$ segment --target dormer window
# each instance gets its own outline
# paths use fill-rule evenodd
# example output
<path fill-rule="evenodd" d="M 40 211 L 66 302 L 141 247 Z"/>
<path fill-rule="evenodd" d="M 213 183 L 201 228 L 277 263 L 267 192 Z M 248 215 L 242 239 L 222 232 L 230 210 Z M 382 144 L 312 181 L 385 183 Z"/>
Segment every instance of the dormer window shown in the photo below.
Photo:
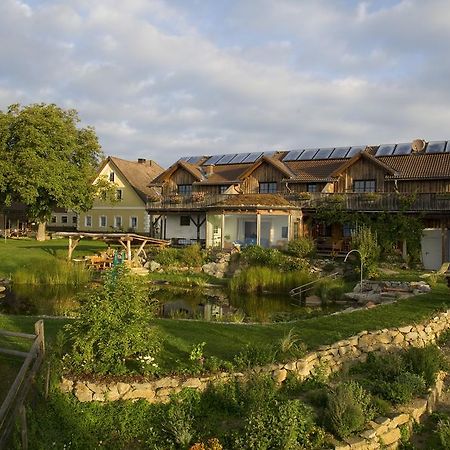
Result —
<path fill-rule="evenodd" d="M 123 198 L 123 191 L 121 189 L 117 189 L 116 192 L 116 199 L 118 200 L 122 200 Z"/>
<path fill-rule="evenodd" d="M 360 193 L 371 192 L 375 192 L 376 190 L 376 180 L 354 180 L 353 183 L 353 192 Z"/>
<path fill-rule="evenodd" d="M 115 180 L 115 176 L 114 172 L 110 172 L 109 175 L 109 180 L 110 182 L 114 182 Z"/>
<path fill-rule="evenodd" d="M 192 185 L 190 184 L 182 184 L 178 185 L 178 194 L 180 195 L 187 196 L 192 194 Z"/>
<path fill-rule="evenodd" d="M 276 193 L 277 191 L 277 182 L 260 182 L 259 185 L 259 193 Z"/>

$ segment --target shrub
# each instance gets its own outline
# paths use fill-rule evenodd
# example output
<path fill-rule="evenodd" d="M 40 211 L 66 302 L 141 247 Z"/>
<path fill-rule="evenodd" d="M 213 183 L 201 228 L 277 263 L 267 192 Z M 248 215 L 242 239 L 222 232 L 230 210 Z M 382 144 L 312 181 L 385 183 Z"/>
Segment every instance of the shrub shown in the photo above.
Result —
<path fill-rule="evenodd" d="M 192 267 L 196 267 L 200 266 L 204 263 L 205 257 L 199 244 L 194 244 L 184 248 L 179 251 L 180 258 L 182 263 L 187 266 Z"/>
<path fill-rule="evenodd" d="M 366 422 L 372 419 L 375 414 L 371 405 L 371 395 L 363 389 L 357 382 L 351 381 L 339 385 L 329 394 L 326 415 L 327 422 L 330 428 L 335 434 L 341 438 L 345 438 L 351 434 L 362 429 Z"/>
<path fill-rule="evenodd" d="M 296 239 L 289 242 L 287 246 L 287 251 L 289 254 L 298 258 L 305 258 L 314 254 L 316 249 L 314 241 L 309 237 L 302 237 Z"/>
<path fill-rule="evenodd" d="M 429 345 L 422 348 L 413 347 L 407 350 L 404 357 L 407 365 L 410 371 L 424 378 L 427 387 L 435 383 L 437 372 L 445 367 L 444 361 L 441 350 L 435 345 Z"/>
<path fill-rule="evenodd" d="M 75 372 L 106 374 L 123 374 L 129 372 L 145 373 L 157 371 L 157 365 L 155 360 L 160 348 L 160 333 L 156 326 L 152 324 L 157 305 L 149 298 L 147 286 L 143 280 L 130 274 L 129 270 L 122 265 L 105 273 L 103 285 L 86 293 L 81 299 L 81 305 L 79 311 L 79 318 L 64 327 L 72 350 L 65 360 Z"/>
<path fill-rule="evenodd" d="M 166 248 L 156 249 L 151 250 L 150 258 L 163 266 L 167 267 L 179 265 L 179 250 L 175 248 L 167 247 Z"/>
<path fill-rule="evenodd" d="M 324 441 L 324 432 L 314 424 L 313 415 L 311 409 L 298 400 L 293 400 L 282 402 L 275 400 L 276 401 L 262 403 L 258 409 L 252 410 L 246 419 L 242 432 L 237 438 L 234 445 L 235 449 L 295 449 L 299 448 L 306 449 L 322 448 Z"/>
<path fill-rule="evenodd" d="M 439 437 L 440 442 L 443 448 L 446 449 L 450 448 L 450 420 L 448 419 L 440 419 L 437 425 L 437 427 L 436 431 Z"/>
<path fill-rule="evenodd" d="M 223 450 L 223 446 L 219 443 L 221 442 L 216 438 L 209 438 L 206 443 L 202 442 L 194 444 L 189 450 Z"/>
<path fill-rule="evenodd" d="M 415 395 L 419 395 L 425 391 L 425 381 L 421 376 L 408 372 L 404 372 L 397 377 L 394 381 L 375 381 L 373 384 L 373 391 L 379 395 L 379 396 L 393 404 L 403 404 L 409 402 Z"/>
<path fill-rule="evenodd" d="M 376 271 L 377 264 L 380 256 L 380 248 L 378 244 L 377 233 L 372 231 L 370 227 L 363 226 L 357 228 L 352 234 L 352 246 L 360 252 L 360 256 L 369 276 L 373 275 Z"/>
<path fill-rule="evenodd" d="M 306 351 L 306 346 L 294 332 L 294 329 L 291 329 L 287 334 L 280 339 L 279 344 L 279 351 L 282 357 L 299 358 L 305 355 Z"/>
<path fill-rule="evenodd" d="M 330 302 L 334 302 L 342 299 L 345 293 L 346 289 L 345 284 L 343 279 L 321 278 L 315 286 L 314 293 L 319 296 L 324 304 Z"/>
<path fill-rule="evenodd" d="M 234 358 L 234 363 L 236 367 L 241 369 L 246 368 L 257 366 L 262 366 L 273 363 L 276 357 L 276 351 L 275 347 L 269 344 L 261 345 L 247 344 Z"/>
<path fill-rule="evenodd" d="M 266 248 L 256 245 L 251 245 L 244 248 L 241 252 L 241 260 L 247 264 L 253 266 L 278 266 L 281 264 L 284 255 L 277 249 Z"/>

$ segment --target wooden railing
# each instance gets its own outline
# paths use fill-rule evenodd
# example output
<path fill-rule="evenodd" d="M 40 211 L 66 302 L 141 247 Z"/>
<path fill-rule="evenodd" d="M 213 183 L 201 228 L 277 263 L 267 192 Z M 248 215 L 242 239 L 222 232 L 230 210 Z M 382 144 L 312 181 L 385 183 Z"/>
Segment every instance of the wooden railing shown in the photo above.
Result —
<path fill-rule="evenodd" d="M 35 325 L 35 334 L 17 333 L 4 330 L 0 330 L 0 336 L 28 339 L 33 341 L 31 348 L 28 352 L 24 352 L 5 348 L 0 348 L 0 353 L 14 356 L 24 358 L 24 361 L 2 404 L 0 408 L 0 449 L 6 449 L 12 428 L 18 417 L 20 419 L 21 431 L 22 448 L 27 450 L 28 446 L 26 416 L 24 402 L 37 372 L 43 360 L 45 352 L 44 327 L 43 321 L 39 320 Z"/>
<path fill-rule="evenodd" d="M 333 204 L 347 210 L 364 211 L 439 211 L 450 210 L 450 193 L 419 193 L 415 194 L 389 193 L 284 193 L 277 193 L 281 195 L 294 205 L 306 209 L 312 209 Z M 147 210 L 199 210 L 216 205 L 234 194 L 206 194 L 201 196 L 163 196 L 157 201 L 147 201 Z"/>

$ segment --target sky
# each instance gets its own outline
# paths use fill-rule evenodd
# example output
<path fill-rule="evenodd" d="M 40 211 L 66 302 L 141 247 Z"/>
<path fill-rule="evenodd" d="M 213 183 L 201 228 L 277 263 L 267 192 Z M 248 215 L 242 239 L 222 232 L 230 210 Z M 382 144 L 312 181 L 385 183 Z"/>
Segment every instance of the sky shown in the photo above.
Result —
<path fill-rule="evenodd" d="M 83 125 L 94 126 L 105 154 L 132 160 L 141 157 L 155 160 L 166 168 L 182 156 L 406 142 L 420 137 L 428 141 L 450 139 L 450 1 L 443 0 L 144 0 L 0 0 L 0 110 L 6 110 L 9 104 L 51 103 L 78 110 Z"/>

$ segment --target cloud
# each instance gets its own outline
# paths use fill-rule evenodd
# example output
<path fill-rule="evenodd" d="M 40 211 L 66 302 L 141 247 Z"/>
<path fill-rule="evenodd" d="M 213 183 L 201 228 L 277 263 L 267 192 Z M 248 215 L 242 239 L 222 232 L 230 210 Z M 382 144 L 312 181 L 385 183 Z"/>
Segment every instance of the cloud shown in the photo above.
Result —
<path fill-rule="evenodd" d="M 0 72 L 0 108 L 4 109 L 11 103 L 51 102 L 77 109 L 84 123 L 96 126 L 105 153 L 132 159 L 140 156 L 154 159 L 167 166 L 182 155 L 207 154 L 316 146 L 350 145 L 411 140 L 416 137 L 443 140 L 449 117 L 450 67 L 447 56 L 447 43 L 450 37 L 449 12 L 445 1 L 433 0 L 371 1 L 279 0 L 208 2 L 187 1 L 109 0 L 68 0 L 63 3 L 56 0 L 3 0 L 0 5 L 0 28 L 2 68 Z"/>

